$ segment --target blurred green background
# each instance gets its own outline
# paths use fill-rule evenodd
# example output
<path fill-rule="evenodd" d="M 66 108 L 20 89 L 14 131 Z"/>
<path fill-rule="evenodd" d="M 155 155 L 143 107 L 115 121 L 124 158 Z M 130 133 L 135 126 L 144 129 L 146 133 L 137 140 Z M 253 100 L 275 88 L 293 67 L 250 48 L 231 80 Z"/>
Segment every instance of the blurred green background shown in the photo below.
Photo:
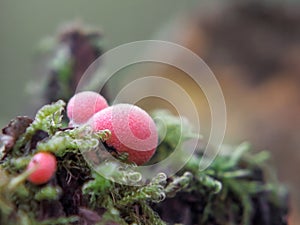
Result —
<path fill-rule="evenodd" d="M 55 34 L 57 30 L 62 23 L 69 22 L 77 19 L 87 24 L 90 24 L 103 30 L 105 41 L 105 50 L 115 47 L 121 44 L 138 40 L 151 39 L 156 32 L 165 24 L 171 21 L 181 15 L 187 14 L 200 2 L 196 0 L 181 1 L 183 0 L 166 0 L 162 1 L 158 0 L 151 1 L 141 0 L 131 0 L 127 1 L 121 0 L 91 0 L 87 1 L 77 0 L 60 1 L 58 0 L 46 1 L 32 0 L 20 1 L 0 0 L 0 74 L 1 78 L 0 87 L 1 92 L 0 99 L 1 108 L 0 115 L 0 126 L 3 127 L 11 119 L 18 115 L 23 115 L 29 112 L 25 109 L 29 104 L 31 96 L 27 94 L 25 90 L 28 82 L 38 76 L 46 76 L 37 72 L 34 57 L 35 50 L 42 38 Z"/>
<path fill-rule="evenodd" d="M 139 40 L 151 39 L 156 38 L 158 33 L 163 33 L 169 24 L 181 17 L 193 16 L 193 12 L 200 10 L 205 10 L 208 4 L 216 3 L 215 7 L 230 1 L 216 0 L 126 0 L 90 0 L 86 1 L 80 0 L 67 0 L 63 1 L 55 0 L 50 1 L 32 0 L 21 1 L 13 0 L 0 0 L 0 74 L 1 78 L 0 87 L 1 92 L 0 99 L 0 126 L 2 127 L 17 115 L 31 115 L 36 110 L 32 107 L 33 97 L 25 91 L 29 81 L 39 80 L 38 76 L 47 76 L 46 72 L 38 69 L 38 60 L 35 54 L 38 45 L 43 38 L 56 34 L 58 28 L 64 23 L 78 20 L 101 29 L 104 35 L 104 50 L 108 50 L 121 44 Z M 299 119 L 298 111 L 287 107 L 279 101 L 278 108 L 268 107 L 267 103 L 270 103 L 269 96 L 281 96 L 280 91 L 273 91 L 273 85 L 269 89 L 262 87 L 262 91 L 267 90 L 266 99 L 261 99 L 260 93 L 255 88 L 251 89 L 255 95 L 252 99 L 254 103 L 262 101 L 262 105 L 257 105 L 250 110 L 263 109 L 264 117 L 254 120 L 259 124 L 268 121 L 266 126 L 275 131 L 283 131 L 277 136 L 271 135 L 267 131 L 265 135 L 262 130 L 254 127 L 254 135 L 261 138 L 264 144 L 269 142 L 275 146 L 272 150 L 279 170 L 284 171 L 284 178 L 294 185 L 295 192 L 299 196 L 298 188 L 299 178 L 297 173 L 300 141 L 296 137 L 289 152 L 277 145 L 276 140 L 286 147 L 292 136 L 296 136 L 294 130 L 299 130 L 296 124 L 297 121 L 285 122 L 282 118 L 293 118 L 289 115 L 295 111 L 295 118 Z M 251 106 L 248 101 L 242 100 L 239 94 L 228 92 L 237 98 L 235 102 L 231 105 L 227 103 L 228 108 L 235 104 L 242 115 L 248 117 L 247 106 Z M 233 120 L 239 128 L 249 128 L 246 126 L 242 126 L 239 120 L 231 113 Z M 275 2 L 285 3 L 290 2 L 299 2 L 299 0 L 280 1 L 272 0 L 264 0 L 271 4 Z M 284 86 L 280 80 L 277 87 L 286 87 L 285 91 L 289 91 L 291 81 Z M 279 109 L 286 108 L 286 116 L 282 115 Z M 275 108 L 279 117 L 272 117 Z M 248 136 L 237 130 L 244 139 Z M 287 96 L 297 97 L 299 93 Z M 231 102 L 235 98 L 228 95 Z M 235 90 L 229 85 L 228 90 Z M 197 50 L 198 43 L 193 46 Z M 288 77 L 285 73 L 280 77 Z M 215 51 L 215 45 L 210 50 Z M 235 85 L 230 79 L 229 83 Z M 251 125 L 256 123 L 249 121 Z M 282 138 L 283 133 L 287 134 Z M 191 38 L 191 42 L 196 41 Z M 276 103 L 278 98 L 274 98 Z M 245 110 L 245 114 L 240 108 Z M 274 123 L 274 127 L 269 125 Z M 285 131 L 282 127 L 287 127 Z M 220 74 L 223 75 L 223 69 Z M 244 96 L 248 96 L 248 92 Z"/>

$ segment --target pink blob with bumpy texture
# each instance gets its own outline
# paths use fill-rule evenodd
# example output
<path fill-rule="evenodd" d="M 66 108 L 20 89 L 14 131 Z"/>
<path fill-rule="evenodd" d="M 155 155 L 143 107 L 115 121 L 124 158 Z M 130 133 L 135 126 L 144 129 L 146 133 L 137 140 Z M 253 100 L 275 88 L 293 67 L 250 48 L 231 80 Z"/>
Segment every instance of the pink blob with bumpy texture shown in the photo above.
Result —
<path fill-rule="evenodd" d="M 70 120 L 70 124 L 73 125 L 78 125 L 86 123 L 93 115 L 103 109 L 108 107 L 107 100 L 99 94 L 95 92 L 89 91 L 83 91 L 85 92 L 80 92 L 74 95 L 69 101 L 67 107 L 67 114 Z"/>
<path fill-rule="evenodd" d="M 107 145 L 114 148 L 118 153 L 127 152 L 128 154 L 128 160 L 137 164 L 137 165 L 141 165 L 150 160 L 155 152 L 158 142 L 158 135 L 155 123 L 148 113 L 136 106 L 129 104 L 118 104 L 107 108 L 97 113 L 89 120 L 88 124 L 91 125 L 94 131 L 98 131 L 106 129 L 110 130 L 112 134 L 110 138 L 106 142 Z"/>

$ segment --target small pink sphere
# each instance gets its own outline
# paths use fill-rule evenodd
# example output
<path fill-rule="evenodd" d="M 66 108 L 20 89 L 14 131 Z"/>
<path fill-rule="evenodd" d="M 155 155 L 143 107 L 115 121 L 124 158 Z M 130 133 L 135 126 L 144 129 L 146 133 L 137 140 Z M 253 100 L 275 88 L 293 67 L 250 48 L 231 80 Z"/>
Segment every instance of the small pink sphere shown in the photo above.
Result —
<path fill-rule="evenodd" d="M 28 170 L 34 169 L 34 171 L 29 175 L 27 179 L 32 183 L 39 185 L 39 184 L 43 184 L 49 181 L 54 174 L 56 170 L 57 166 L 57 162 L 55 156 L 48 152 L 40 152 L 36 154 L 35 154 L 31 160 L 27 167 L 27 171 Z"/>
<path fill-rule="evenodd" d="M 107 101 L 106 101 L 104 97 L 99 94 L 95 92 L 89 91 L 85 91 L 75 94 L 69 101 L 67 107 L 67 114 L 70 120 L 70 123 L 72 126 L 86 123 L 93 115 L 103 109 L 108 107 Z"/>
<path fill-rule="evenodd" d="M 148 113 L 136 106 L 129 104 L 118 104 L 107 108 L 97 113 L 89 120 L 88 124 L 92 127 L 94 131 L 98 131 L 106 129 L 110 130 L 112 134 L 110 138 L 106 142 L 107 145 L 114 148 L 118 153 L 127 152 L 128 154 L 128 160 L 137 164 L 137 165 L 141 165 L 150 160 L 154 153 L 158 144 L 158 135 L 155 123 Z"/>

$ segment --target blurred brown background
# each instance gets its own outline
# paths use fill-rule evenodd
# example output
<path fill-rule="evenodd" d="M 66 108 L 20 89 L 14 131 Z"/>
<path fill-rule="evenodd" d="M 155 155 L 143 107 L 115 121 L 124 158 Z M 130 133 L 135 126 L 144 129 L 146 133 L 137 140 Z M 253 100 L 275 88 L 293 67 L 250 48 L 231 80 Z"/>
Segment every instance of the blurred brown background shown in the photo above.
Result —
<path fill-rule="evenodd" d="M 228 125 L 225 139 L 226 143 L 236 144 L 244 140 L 248 140 L 256 151 L 267 149 L 272 153 L 273 159 L 280 180 L 289 186 L 292 193 L 290 199 L 293 205 L 292 224 L 299 224 L 298 215 L 300 196 L 299 192 L 300 184 L 299 174 L 300 152 L 300 23 L 300 4 L 288 4 L 283 2 L 259 1 L 234 1 L 230 4 L 211 4 L 207 9 L 200 8 L 178 24 L 166 39 L 180 43 L 199 55 L 208 65 L 216 76 L 223 90 L 227 107 Z M 181 71 L 171 68 L 164 68 L 160 74 L 181 84 L 190 93 L 203 117 L 202 122 L 203 133 L 208 137 L 209 131 L 209 109 L 203 93 L 198 89 L 194 82 Z"/>
<path fill-rule="evenodd" d="M 103 46 L 105 50 L 132 41 L 157 38 L 176 42 L 190 49 L 203 58 L 216 76 L 224 92 L 228 116 L 228 126 L 225 143 L 237 144 L 244 140 L 250 141 L 256 151 L 267 149 L 271 151 L 281 181 L 289 185 L 292 191 L 291 199 L 295 208 L 299 203 L 300 195 L 298 191 L 300 187 L 299 171 L 300 151 L 300 4 L 296 1 L 205 1 L 201 2 L 189 0 L 142 1 L 138 0 L 126 1 L 93 0 L 86 2 L 78 0 L 68 1 L 47 1 L 27 0 L 27 2 L 0 0 L 0 59 L 1 89 L 0 102 L 1 106 L 0 117 L 1 128 L 14 116 L 32 112 L 28 106 L 31 100 L 25 89 L 27 82 L 45 75 L 35 68 L 38 60 L 34 58 L 36 46 L 43 37 L 53 34 L 61 23 L 75 19 L 80 19 L 102 29 L 105 36 Z M 188 90 L 201 114 L 201 122 L 203 133 L 207 135 L 210 128 L 208 104 L 203 95 L 195 83 L 179 70 L 165 66 L 155 68 L 157 74 L 174 80 Z M 296 219 L 298 215 L 297 210 L 293 208 L 293 224 L 299 224 Z M 144 106 L 151 108 L 145 101 Z M 158 101 L 161 106 L 166 105 Z"/>

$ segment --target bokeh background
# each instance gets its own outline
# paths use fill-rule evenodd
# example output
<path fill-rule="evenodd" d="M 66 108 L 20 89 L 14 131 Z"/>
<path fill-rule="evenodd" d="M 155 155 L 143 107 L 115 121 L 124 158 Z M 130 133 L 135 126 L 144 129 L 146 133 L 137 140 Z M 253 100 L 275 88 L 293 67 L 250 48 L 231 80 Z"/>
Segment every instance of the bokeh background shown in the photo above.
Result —
<path fill-rule="evenodd" d="M 135 0 L 125 1 L 95 0 L 87 1 L 75 0 L 62 2 L 57 0 L 51 1 L 45 1 L 29 0 L 25 2 L 4 0 L 0 0 L 0 69 L 1 79 L 0 86 L 1 92 L 0 101 L 1 105 L 0 126 L 6 124 L 8 120 L 17 115 L 22 115 L 27 105 L 29 100 L 25 90 L 26 83 L 31 79 L 36 77 L 36 67 L 34 54 L 38 44 L 43 37 L 54 35 L 61 24 L 75 20 L 80 20 L 101 29 L 105 35 L 104 48 L 109 49 L 125 43 L 140 40 L 153 38 L 154 33 L 158 32 L 163 26 L 179 16 L 189 12 L 189 10 L 198 5 L 197 0 L 182 1 L 178 0 L 152 1 L 145 1 Z M 41 77 L 45 74 L 39 74 Z"/>
<path fill-rule="evenodd" d="M 263 6 L 258 4 L 248 4 L 244 7 L 234 6 L 246 1 L 236 1 L 158 0 L 147 1 L 138 0 L 122 1 L 98 0 L 40 1 L 36 0 L 18 1 L 0 0 L 0 107 L 0 126 L 3 127 L 11 119 L 18 115 L 33 114 L 37 105 L 32 103 L 40 98 L 31 94 L 28 89 L 41 87 L 28 86 L 29 82 L 41 80 L 47 75 L 47 70 L 39 69 L 41 61 L 37 52 L 38 45 L 43 38 L 53 35 L 62 24 L 76 20 L 95 26 L 103 31 L 103 49 L 108 50 L 121 44 L 144 39 L 158 39 L 174 41 L 187 47 L 203 58 L 216 75 L 223 89 L 228 109 L 228 128 L 225 141 L 234 144 L 248 139 L 253 145 L 255 150 L 268 149 L 272 152 L 277 170 L 281 180 L 291 187 L 294 207 L 299 207 L 300 178 L 298 174 L 300 157 L 300 31 L 300 4 L 297 0 L 283 1 L 270 0 L 249 2 L 264 2 Z M 154 71 L 180 83 L 188 89 L 195 100 L 199 109 L 206 108 L 202 93 L 193 89 L 193 82 L 181 76 L 179 71 L 173 68 L 158 68 Z M 297 209 L 293 209 L 295 221 L 297 216 Z M 210 115 L 207 111 L 203 109 L 203 115 Z"/>

